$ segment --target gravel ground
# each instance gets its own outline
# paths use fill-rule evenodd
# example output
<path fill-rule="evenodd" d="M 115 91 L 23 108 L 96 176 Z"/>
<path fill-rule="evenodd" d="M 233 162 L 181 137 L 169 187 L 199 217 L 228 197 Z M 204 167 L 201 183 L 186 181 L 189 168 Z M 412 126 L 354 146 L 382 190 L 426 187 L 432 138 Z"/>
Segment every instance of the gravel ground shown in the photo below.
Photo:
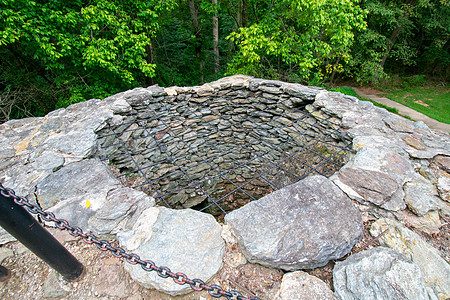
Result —
<path fill-rule="evenodd" d="M 3 259 L 2 265 L 12 271 L 12 277 L 8 280 L 0 283 L 0 299 L 40 299 L 44 298 L 51 299 L 122 299 L 201 300 L 218 299 L 212 297 L 206 292 L 193 292 L 187 295 L 174 297 L 152 290 L 144 288 L 133 281 L 123 267 L 124 262 L 108 253 L 98 250 L 95 245 L 85 244 L 81 239 L 73 237 L 65 232 L 50 228 L 51 233 L 78 259 L 83 263 L 86 271 L 82 278 L 73 282 L 65 282 L 59 275 L 27 249 L 18 242 L 9 243 L 0 248 L 10 253 L 7 249 L 11 249 L 14 254 Z M 281 271 L 267 268 L 257 265 L 246 263 L 239 251 L 236 244 L 232 245 L 227 244 L 224 266 L 209 284 L 217 284 L 228 290 L 233 289 L 240 291 L 244 296 L 257 296 L 263 299 L 272 299 L 279 288 L 283 274 Z"/>
<path fill-rule="evenodd" d="M 73 237 L 66 232 L 51 228 L 47 228 L 73 255 L 82 262 L 86 270 L 85 274 L 79 280 L 72 282 L 66 282 L 53 270 L 22 245 L 17 242 L 9 243 L 0 247 L 0 263 L 11 271 L 12 277 L 4 282 L 0 282 L 0 299 L 122 299 L 203 300 L 218 299 L 212 297 L 206 292 L 193 292 L 187 295 L 174 297 L 152 290 L 144 288 L 132 280 L 123 267 L 124 261 L 114 257 L 109 253 L 98 250 L 96 246 L 84 243 L 80 238 Z M 223 267 L 208 284 L 217 284 L 228 290 L 237 290 L 245 296 L 258 297 L 262 299 L 273 299 L 280 286 L 283 273 L 282 271 L 248 263 L 238 249 L 237 244 L 227 243 Z M 416 231 L 431 244 L 439 250 L 444 258 L 448 259 L 450 234 L 449 222 L 450 216 L 441 214 L 441 221 L 443 225 L 439 233 L 431 235 Z M 372 238 L 368 231 L 373 220 L 365 222 L 362 240 L 352 249 L 352 253 L 378 246 L 377 241 Z M 332 272 L 335 260 L 325 266 L 307 272 L 325 281 L 333 291 Z"/>

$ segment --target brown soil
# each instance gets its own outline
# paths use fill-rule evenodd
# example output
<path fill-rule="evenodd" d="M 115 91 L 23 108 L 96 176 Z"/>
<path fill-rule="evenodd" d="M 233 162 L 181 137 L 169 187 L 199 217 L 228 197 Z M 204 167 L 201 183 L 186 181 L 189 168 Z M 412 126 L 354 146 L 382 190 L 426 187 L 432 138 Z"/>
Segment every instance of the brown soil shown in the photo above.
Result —
<path fill-rule="evenodd" d="M 370 95 L 372 95 L 379 96 L 385 92 L 383 92 L 381 91 L 371 87 L 358 87 L 358 91 L 359 90 L 365 94 Z"/>
<path fill-rule="evenodd" d="M 134 282 L 123 267 L 125 261 L 113 257 L 110 253 L 99 250 L 96 246 L 84 243 L 81 239 L 72 237 L 68 233 L 53 229 L 49 229 L 54 236 L 84 265 L 86 271 L 82 278 L 74 282 L 64 282 L 59 275 L 59 280 L 53 280 L 51 284 L 56 285 L 61 281 L 67 290 L 66 295 L 53 298 L 54 299 L 151 299 L 166 300 L 210 300 L 215 299 L 206 292 L 193 292 L 183 296 L 170 296 L 155 290 L 147 289 Z M 18 242 L 13 242 L 3 246 L 14 250 L 14 256 L 5 259 L 1 265 L 11 270 L 12 276 L 9 280 L 0 283 L 0 299 L 41 299 L 47 297 L 49 288 L 45 283 L 54 271 L 42 261 Z M 223 267 L 209 284 L 217 284 L 228 290 L 237 290 L 245 296 L 256 296 L 262 299 L 272 299 L 280 287 L 283 272 L 258 265 L 248 263 L 233 268 L 233 261 L 236 253 L 237 245 L 227 245 Z M 177 272 L 182 270 L 172 270 Z"/>
<path fill-rule="evenodd" d="M 424 103 L 422 100 L 418 100 L 413 102 L 416 103 L 426 107 L 429 107 L 429 104 Z"/>

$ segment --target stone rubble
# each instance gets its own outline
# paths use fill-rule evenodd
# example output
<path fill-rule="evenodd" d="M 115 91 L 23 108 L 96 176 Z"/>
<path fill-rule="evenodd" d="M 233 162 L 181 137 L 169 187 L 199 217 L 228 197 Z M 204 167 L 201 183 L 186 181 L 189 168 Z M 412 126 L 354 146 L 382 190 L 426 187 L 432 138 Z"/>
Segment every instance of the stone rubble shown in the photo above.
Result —
<path fill-rule="evenodd" d="M 382 247 L 378 247 L 354 254 L 341 262 L 337 262 L 333 270 L 333 280 L 335 293 L 339 299 L 365 299 L 369 300 L 382 299 L 390 299 L 394 300 L 413 299 L 421 300 L 436 299 L 434 294 L 429 297 L 425 283 L 419 268 L 405 256 L 391 249 Z"/>
<path fill-rule="evenodd" d="M 450 296 L 450 264 L 442 258 L 437 250 L 424 241 L 419 235 L 394 220 L 382 218 L 373 223 L 370 231 L 373 236 L 376 236 L 387 230 L 386 234 L 382 236 L 379 240 L 382 245 L 390 248 L 404 255 L 420 268 L 426 285 L 430 290 L 429 292 L 430 296 L 434 293 L 440 299 L 448 299 Z"/>
<path fill-rule="evenodd" d="M 303 143 L 318 138 L 342 147 L 351 142 L 356 153 L 346 153 L 347 163 L 328 179 L 316 176 L 308 177 L 293 185 L 286 174 L 271 174 L 283 188 L 228 214 L 226 218 L 230 231 L 223 236 L 235 239 L 240 251 L 236 253 L 236 265 L 251 261 L 291 271 L 320 266 L 346 255 L 361 236 L 361 218 L 353 200 L 365 218 L 382 218 L 372 225 L 371 233 L 375 237 L 388 228 L 388 233 L 379 239 L 380 243 L 406 256 L 412 263 L 400 260 L 413 269 L 415 265 L 420 268 L 429 294 L 444 299 L 450 297 L 449 266 L 440 253 L 399 222 L 421 231 L 436 234 L 442 229 L 439 215 L 450 215 L 450 136 L 446 133 L 431 130 L 422 122 L 412 122 L 357 98 L 302 85 L 236 75 L 197 87 L 160 87 L 136 88 L 101 100 L 95 99 L 54 111 L 43 117 L 9 121 L 0 125 L 0 182 L 33 202 L 80 227 L 108 239 L 117 237 L 125 247 L 136 250 L 144 259 L 158 259 L 157 263 L 184 272 L 196 272 L 210 261 L 212 268 L 198 276 L 205 280 L 211 278 L 220 268 L 224 245 L 220 227 L 210 215 L 187 210 L 175 211 L 154 206 L 156 201 L 142 192 L 126 187 L 114 177 L 103 158 L 114 156 L 110 161 L 119 169 L 134 168 L 133 162 L 116 141 L 117 136 L 135 152 L 133 159 L 141 165 L 145 162 L 161 165 L 159 169 L 149 166 L 146 175 L 150 178 L 171 172 L 172 168 L 157 146 L 164 141 L 168 154 L 180 156 L 189 155 L 181 162 L 194 180 L 201 180 L 210 169 L 197 156 L 210 157 L 214 166 L 229 166 L 233 162 L 226 157 L 214 158 L 216 154 L 236 149 L 235 144 L 246 145 L 236 154 L 236 159 L 248 158 L 255 152 L 268 151 L 258 140 L 266 140 L 269 145 L 278 145 L 292 138 L 293 131 L 305 131 Z M 206 201 L 194 191 L 180 192 L 169 199 L 171 205 L 184 208 L 191 207 Z M 148 274 L 139 279 L 144 286 L 158 287 L 171 294 L 188 293 L 189 289 L 176 290 L 159 278 Z M 175 183 L 183 185 L 185 179 L 181 175 L 159 185 L 166 192 Z M 172 242 L 173 250 L 156 255 L 156 239 L 161 243 Z M 204 249 L 201 256 L 180 254 L 180 248 Z M 265 196 L 264 184 L 256 182 L 248 188 Z M 15 240 L 0 228 L 0 245 Z M 316 197 L 310 204 L 304 192 L 295 189 L 300 186 Z M 305 205 L 290 201 L 282 195 L 297 195 Z M 221 183 L 211 181 L 204 188 L 218 191 Z M 245 170 L 235 174 L 236 178 L 251 178 L 252 174 Z M 309 114 L 299 114 L 291 108 L 304 105 Z M 194 245 L 192 231 L 205 236 Z M 136 231 L 148 234 L 147 242 L 134 235 Z M 337 266 L 357 260 L 357 254 L 351 256 Z M 381 259 L 381 264 L 398 255 L 390 253 Z M 164 222 L 165 219 L 181 222 L 179 226 Z M 302 295 L 304 285 L 292 290 Z M 336 240 L 332 229 L 343 232 Z M 174 139 L 174 133 L 181 135 L 183 140 Z M 138 271 L 126 266 L 130 274 Z M 315 205 L 314 216 L 308 215 Z M 258 139 L 246 133 L 249 129 Z M 309 129 L 305 124 L 317 124 Z M 302 257 L 306 250 L 311 255 Z M 387 251 L 378 249 L 376 253 Z"/>

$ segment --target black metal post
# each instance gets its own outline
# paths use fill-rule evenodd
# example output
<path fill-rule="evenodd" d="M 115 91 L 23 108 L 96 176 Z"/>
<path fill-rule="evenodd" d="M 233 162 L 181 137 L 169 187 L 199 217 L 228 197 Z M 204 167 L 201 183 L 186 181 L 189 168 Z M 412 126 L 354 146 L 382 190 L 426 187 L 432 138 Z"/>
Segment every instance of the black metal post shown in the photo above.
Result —
<path fill-rule="evenodd" d="M 2 227 L 30 250 L 59 273 L 63 276 L 65 280 L 75 280 L 83 273 L 83 265 L 66 249 L 45 229 L 21 206 L 15 203 L 13 198 L 5 197 L 0 192 L 0 226 Z"/>

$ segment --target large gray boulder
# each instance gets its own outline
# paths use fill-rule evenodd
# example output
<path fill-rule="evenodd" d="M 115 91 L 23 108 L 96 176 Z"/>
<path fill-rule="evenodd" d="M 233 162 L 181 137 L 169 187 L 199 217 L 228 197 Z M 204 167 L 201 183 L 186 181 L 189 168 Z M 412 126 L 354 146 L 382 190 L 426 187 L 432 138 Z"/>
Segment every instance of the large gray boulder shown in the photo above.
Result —
<path fill-rule="evenodd" d="M 221 227 L 211 215 L 189 209 L 181 210 L 176 210 L 163 207 L 153 207 L 144 211 L 134 225 L 132 230 L 118 233 L 117 236 L 122 247 L 137 254 L 143 259 L 151 259 L 159 266 L 167 266 L 174 272 L 182 272 L 192 279 L 197 278 L 207 281 L 218 272 L 222 265 L 222 260 L 225 250 L 225 243 L 221 236 Z M 138 265 L 125 264 L 125 269 L 135 281 L 148 288 L 153 288 L 174 296 L 188 293 L 192 291 L 188 285 L 177 285 L 171 278 L 163 279 L 154 272 L 146 272 Z"/>
<path fill-rule="evenodd" d="M 428 300 L 429 296 L 420 269 L 405 256 L 389 248 L 377 247 L 352 255 L 342 262 L 337 262 L 333 270 L 333 280 L 335 292 L 338 297 L 345 300 L 356 299 L 372 300 L 373 299 L 383 299 L 402 300 L 409 299 L 420 300 L 418 299 Z"/>
<path fill-rule="evenodd" d="M 327 178 L 318 175 L 309 177 L 301 181 L 274 192 L 256 201 L 251 202 L 243 207 L 228 214 L 225 219 L 238 239 L 238 243 L 245 256 L 250 262 L 259 263 L 266 266 L 288 270 L 310 269 L 326 265 L 329 260 L 340 258 L 349 252 L 355 243 L 359 241 L 362 234 L 362 219 L 359 211 L 347 196 Z"/>
<path fill-rule="evenodd" d="M 100 238 L 113 238 L 113 235 L 121 231 L 126 231 L 131 229 L 138 218 L 145 209 L 155 206 L 155 200 L 144 193 L 127 187 L 110 190 L 107 195 L 106 201 L 104 204 L 89 221 L 89 226 Z"/>

